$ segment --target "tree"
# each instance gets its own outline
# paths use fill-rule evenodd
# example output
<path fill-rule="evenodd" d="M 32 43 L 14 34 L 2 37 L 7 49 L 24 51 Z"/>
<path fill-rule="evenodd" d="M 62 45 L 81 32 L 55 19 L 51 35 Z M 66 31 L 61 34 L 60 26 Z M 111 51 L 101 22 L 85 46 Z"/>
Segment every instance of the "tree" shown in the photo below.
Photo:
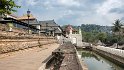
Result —
<path fill-rule="evenodd" d="M 103 33 L 98 33 L 98 35 L 96 37 L 102 42 L 104 42 L 107 37 L 106 33 L 101 32 Z"/>
<path fill-rule="evenodd" d="M 118 43 L 120 39 L 120 33 L 122 25 L 121 21 L 118 19 L 113 23 L 114 27 L 113 25 L 113 31 L 115 35 L 116 33 L 118 37 L 117 44 L 117 49 L 118 47 Z"/>
<path fill-rule="evenodd" d="M 83 41 L 93 43 L 94 41 L 94 44 L 97 40 L 95 36 L 92 32 L 85 32 L 85 30 L 82 34 L 83 38 Z"/>
<path fill-rule="evenodd" d="M 121 28 L 122 25 L 120 20 L 118 19 L 112 24 L 114 25 L 113 28 L 113 32 L 120 32 Z"/>
<path fill-rule="evenodd" d="M 0 15 L 11 14 L 12 12 L 16 12 L 15 8 L 20 8 L 20 6 L 16 5 L 14 1 L 12 0 L 0 0 Z"/>

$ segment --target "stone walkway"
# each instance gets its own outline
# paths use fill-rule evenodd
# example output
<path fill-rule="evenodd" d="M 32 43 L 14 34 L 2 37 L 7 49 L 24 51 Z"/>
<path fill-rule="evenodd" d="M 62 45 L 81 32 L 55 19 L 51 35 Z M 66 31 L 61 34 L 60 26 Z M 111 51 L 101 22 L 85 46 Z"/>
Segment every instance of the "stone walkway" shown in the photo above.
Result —
<path fill-rule="evenodd" d="M 52 51 L 59 47 L 59 44 L 53 43 L 55 44 L 51 44 L 42 46 L 42 48 L 38 48 L 38 47 L 31 48 L 27 50 L 28 49 L 21 51 L 9 54 L 5 55 L 7 54 L 1 55 L 0 56 L 0 70 L 38 70 L 41 65 L 42 67 L 43 63 L 42 63 L 52 52 Z"/>

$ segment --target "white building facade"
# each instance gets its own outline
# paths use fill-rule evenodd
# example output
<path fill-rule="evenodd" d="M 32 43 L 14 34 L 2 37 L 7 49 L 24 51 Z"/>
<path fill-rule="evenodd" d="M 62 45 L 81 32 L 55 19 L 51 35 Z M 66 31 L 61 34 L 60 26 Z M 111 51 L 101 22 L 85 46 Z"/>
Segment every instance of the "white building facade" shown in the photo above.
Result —
<path fill-rule="evenodd" d="M 69 26 L 69 33 L 65 35 L 67 36 L 68 36 L 68 37 L 72 43 L 73 44 L 80 47 L 82 46 L 82 35 L 81 28 L 79 27 L 77 32 L 72 32 L 74 31 L 72 27 Z"/>

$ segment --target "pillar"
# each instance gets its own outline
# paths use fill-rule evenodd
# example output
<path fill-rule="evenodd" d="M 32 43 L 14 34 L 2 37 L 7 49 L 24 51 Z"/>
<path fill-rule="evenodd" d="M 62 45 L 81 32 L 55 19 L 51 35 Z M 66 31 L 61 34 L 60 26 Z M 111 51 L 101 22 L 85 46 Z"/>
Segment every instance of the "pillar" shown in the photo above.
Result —
<path fill-rule="evenodd" d="M 81 29 L 79 26 L 79 34 L 82 34 Z"/>
<path fill-rule="evenodd" d="M 52 33 L 53 33 L 53 37 L 55 35 L 54 32 L 55 34 L 54 30 Z"/>
<path fill-rule="evenodd" d="M 70 29 L 70 34 L 72 34 L 72 29 Z"/>

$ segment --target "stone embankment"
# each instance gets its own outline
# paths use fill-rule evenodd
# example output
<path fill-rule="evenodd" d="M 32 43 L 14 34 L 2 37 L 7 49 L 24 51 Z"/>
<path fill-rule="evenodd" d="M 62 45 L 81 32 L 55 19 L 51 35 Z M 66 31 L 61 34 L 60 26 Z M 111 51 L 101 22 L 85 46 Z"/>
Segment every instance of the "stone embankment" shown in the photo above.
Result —
<path fill-rule="evenodd" d="M 119 66 L 124 66 L 124 50 L 116 49 L 102 46 L 94 46 L 93 49 L 93 51 L 95 51 L 104 56 L 115 63 L 121 65 Z"/>
<path fill-rule="evenodd" d="M 9 30 L 10 28 L 8 24 L 1 24 L 0 22 L 0 55 L 2 53 L 6 53 L 16 51 L 25 49 L 34 47 L 39 46 L 39 47 L 43 45 L 52 43 L 57 42 L 54 37 L 47 36 L 44 34 L 39 34 L 41 35 L 35 34 L 29 34 L 27 30 L 20 28 L 12 27 L 12 31 Z"/>
<path fill-rule="evenodd" d="M 17 38 L 9 39 L 1 39 L 0 42 L 0 54 L 3 53 L 13 52 L 16 51 L 25 49 L 39 46 L 39 47 L 43 45 L 57 42 L 53 37 L 43 38 L 45 37 L 41 38 L 37 38 L 27 39 L 29 38 L 25 39 L 17 39 L 19 38 L 15 39 Z"/>

